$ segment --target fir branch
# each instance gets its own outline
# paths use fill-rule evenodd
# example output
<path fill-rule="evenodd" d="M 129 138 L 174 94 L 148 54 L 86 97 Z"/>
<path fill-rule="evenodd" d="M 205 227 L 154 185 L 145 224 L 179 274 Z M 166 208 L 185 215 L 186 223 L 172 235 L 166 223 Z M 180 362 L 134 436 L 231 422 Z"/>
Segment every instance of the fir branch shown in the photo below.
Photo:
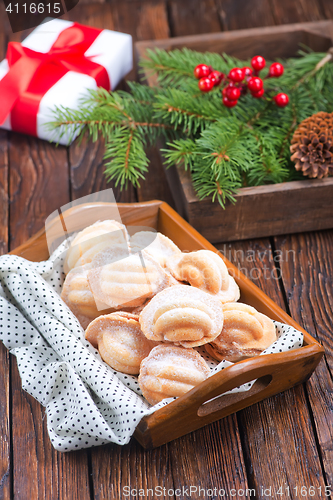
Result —
<path fill-rule="evenodd" d="M 160 50 L 149 52 L 149 59 L 143 63 L 144 68 L 157 73 L 160 85 L 152 88 L 135 82 L 128 82 L 130 93 L 122 91 L 111 92 L 101 89 L 91 92 L 83 99 L 79 110 L 58 109 L 53 123 L 48 126 L 52 129 L 57 128 L 61 135 L 67 134 L 72 138 L 79 132 L 81 139 L 86 130 L 94 141 L 101 135 L 105 138 L 106 150 L 106 175 L 122 188 L 131 183 L 137 187 L 147 171 L 148 161 L 145 150 L 147 143 L 154 144 L 161 137 L 167 144 L 163 151 L 166 165 L 181 164 L 191 171 L 194 186 L 199 198 L 210 197 L 224 206 L 228 200 L 234 202 L 235 193 L 243 185 L 254 185 L 291 180 L 299 177 L 290 160 L 289 144 L 291 135 L 301 121 L 319 111 L 333 112 L 333 63 L 322 64 L 324 53 L 301 52 L 298 58 L 286 60 L 284 73 L 279 79 L 265 78 L 265 98 L 254 99 L 248 94 L 241 97 L 236 107 L 231 109 L 224 107 L 221 100 L 221 89 L 217 88 L 207 94 L 199 92 L 193 70 L 196 65 L 203 62 L 226 74 L 232 67 L 248 65 L 249 61 L 240 61 L 225 55 L 201 53 L 184 49 L 169 52 Z M 275 106 L 272 97 L 280 91 L 288 92 L 291 105 L 282 109 Z M 267 67 L 260 75 L 264 77 L 269 72 Z"/>

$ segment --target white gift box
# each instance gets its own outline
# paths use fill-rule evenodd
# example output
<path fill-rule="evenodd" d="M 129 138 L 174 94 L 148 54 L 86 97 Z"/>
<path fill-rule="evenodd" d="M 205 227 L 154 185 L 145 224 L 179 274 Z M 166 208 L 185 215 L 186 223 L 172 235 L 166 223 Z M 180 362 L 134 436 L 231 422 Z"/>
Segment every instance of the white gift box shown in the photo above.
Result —
<path fill-rule="evenodd" d="M 37 137 L 50 141 L 58 142 L 65 145 L 69 143 L 71 134 L 70 130 L 60 138 L 60 130 L 48 130 L 45 124 L 55 119 L 54 111 L 58 107 L 67 107 L 73 109 L 78 109 L 80 105 L 80 99 L 87 94 L 87 90 L 97 89 L 97 84 L 94 78 L 85 74 L 74 71 L 69 71 L 56 82 L 43 96 L 40 102 L 36 118 Z M 104 29 L 100 33 L 84 54 L 91 61 L 104 67 L 109 78 L 111 90 L 115 88 L 119 82 L 133 67 L 132 37 L 129 35 Z M 64 20 L 55 19 L 39 26 L 22 42 L 21 46 L 43 54 L 47 54 L 61 33 L 75 24 Z M 0 82 L 10 70 L 7 59 L 4 59 L 0 64 Z M 11 113 L 0 127 L 9 130 L 14 130 L 11 121 Z M 2 98 L 0 93 L 0 104 Z"/>

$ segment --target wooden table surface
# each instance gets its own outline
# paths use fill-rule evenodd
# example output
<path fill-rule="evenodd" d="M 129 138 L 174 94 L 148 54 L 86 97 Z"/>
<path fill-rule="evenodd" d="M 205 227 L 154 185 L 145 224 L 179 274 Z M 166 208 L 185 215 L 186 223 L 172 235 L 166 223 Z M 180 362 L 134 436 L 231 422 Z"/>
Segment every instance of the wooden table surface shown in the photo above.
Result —
<path fill-rule="evenodd" d="M 333 480 L 333 280 L 333 230 L 315 232 L 216 245 L 220 249 L 301 325 L 324 345 L 327 353 L 307 383 L 271 398 L 152 451 L 144 451 L 135 440 L 123 447 L 112 444 L 89 450 L 66 453 L 55 452 L 49 441 L 44 410 L 32 397 L 22 390 L 15 359 L 0 344 L 0 499 L 26 500 L 65 499 L 74 500 L 133 498 L 224 498 L 231 497 L 265 499 L 332 498 Z M 5 253 L 24 242 L 44 225 L 45 218 L 56 209 L 72 200 L 108 187 L 103 176 L 103 144 L 86 142 L 66 148 L 54 146 L 46 142 L 22 135 L 0 131 L 0 252 Z M 83 0 L 65 18 L 97 27 L 114 29 L 132 34 L 134 40 L 156 39 L 184 35 L 324 19 L 330 19 L 333 14 L 333 2 L 326 0 L 162 0 L 151 1 L 125 0 L 89 4 Z M 115 188 L 116 201 L 139 201 L 159 198 L 173 204 L 162 170 L 152 150 L 150 174 L 139 190 L 131 188 L 121 193 Z M 0 60 L 5 56 L 6 45 L 9 40 L 21 40 L 27 33 L 12 35 L 2 7 L 0 19 Z M 162 487 L 161 495 L 148 493 L 144 496 L 138 489 Z"/>

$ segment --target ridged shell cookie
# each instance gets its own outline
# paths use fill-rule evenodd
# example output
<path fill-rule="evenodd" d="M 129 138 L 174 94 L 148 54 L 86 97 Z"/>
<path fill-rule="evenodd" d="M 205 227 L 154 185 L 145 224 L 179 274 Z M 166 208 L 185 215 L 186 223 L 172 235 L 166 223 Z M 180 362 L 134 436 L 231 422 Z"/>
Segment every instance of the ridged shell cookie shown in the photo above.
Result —
<path fill-rule="evenodd" d="M 106 248 L 116 244 L 128 245 L 128 236 L 126 228 L 124 225 L 114 220 L 105 220 L 94 223 L 78 233 L 72 241 L 68 250 L 64 264 L 64 269 L 66 273 L 73 268 L 78 266 L 87 264 L 91 262 L 95 255 Z"/>
<path fill-rule="evenodd" d="M 84 329 L 86 328 L 91 321 L 102 314 L 112 312 L 112 309 L 107 307 L 102 310 L 98 310 L 92 293 L 89 287 L 87 276 L 89 268 L 89 264 L 88 266 L 82 266 L 72 269 L 67 275 L 62 290 L 61 297 L 77 318 Z"/>
<path fill-rule="evenodd" d="M 142 311 L 139 317 L 142 330 L 146 337 L 152 340 L 158 341 L 169 342 L 186 347 L 196 347 L 212 341 L 218 336 L 221 331 L 223 324 L 223 319 L 222 304 L 216 297 L 196 288 L 185 285 L 177 285 L 166 289 L 156 295 Z"/>
<path fill-rule="evenodd" d="M 91 264 L 92 268 L 88 273 L 88 281 L 96 301 L 100 301 L 114 308 L 119 309 L 124 306 L 129 307 L 137 307 L 142 305 L 148 299 L 169 285 L 169 278 L 160 265 L 144 252 L 134 254 L 130 254 L 121 246 L 114 246 L 99 253 L 93 260 Z"/>
<path fill-rule="evenodd" d="M 229 303 L 223 305 L 224 321 L 223 327 L 220 335 L 210 344 L 205 346 L 206 352 L 219 361 L 225 359 L 234 362 L 250 357 L 255 356 L 259 354 L 276 341 L 276 330 L 273 321 L 265 315 L 260 313 L 254 307 L 240 303 Z"/>
<path fill-rule="evenodd" d="M 139 385 L 146 400 L 153 405 L 169 397 L 178 397 L 184 394 L 205 380 L 209 376 L 210 371 L 203 357 L 195 350 L 164 344 L 156 347 L 150 352 L 149 356 L 142 361 L 140 369 L 139 381 Z"/>
<path fill-rule="evenodd" d="M 124 373 L 135 375 L 139 374 L 140 364 L 142 360 L 148 356 L 150 352 L 157 344 L 147 339 L 141 331 L 138 316 L 129 313 L 121 312 L 101 316 L 90 323 L 85 333 L 85 337 L 94 347 L 98 348 L 100 354 L 103 360 L 113 368 Z"/>
<path fill-rule="evenodd" d="M 228 270 L 222 258 L 214 252 L 207 250 L 201 250 L 193 252 L 185 253 L 172 256 L 166 261 L 166 267 L 177 280 L 185 281 L 195 287 L 217 296 L 222 303 L 236 301 L 240 298 L 240 293 L 239 288 L 234 279 L 229 275 Z"/>
<path fill-rule="evenodd" d="M 142 231 L 136 233 L 131 237 L 130 241 L 130 245 L 133 251 L 139 251 L 144 250 L 151 256 L 164 268 L 167 258 L 175 254 L 181 254 L 181 250 L 167 237 L 159 232 Z"/>

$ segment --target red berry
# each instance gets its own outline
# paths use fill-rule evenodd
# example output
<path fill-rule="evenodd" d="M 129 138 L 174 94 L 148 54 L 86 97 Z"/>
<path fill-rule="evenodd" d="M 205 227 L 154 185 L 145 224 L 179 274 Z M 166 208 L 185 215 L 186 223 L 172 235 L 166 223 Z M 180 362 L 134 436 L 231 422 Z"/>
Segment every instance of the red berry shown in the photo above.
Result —
<path fill-rule="evenodd" d="M 258 77 L 254 77 L 250 78 L 247 84 L 250 91 L 252 92 L 256 92 L 260 91 L 263 87 L 263 81 Z"/>
<path fill-rule="evenodd" d="M 226 90 L 225 95 L 226 96 L 228 100 L 232 101 L 234 100 L 238 100 L 241 94 L 241 92 L 239 88 L 237 87 L 228 87 L 224 90 Z"/>
<path fill-rule="evenodd" d="M 214 84 L 212 80 L 207 77 L 204 77 L 199 80 L 198 85 L 199 89 L 203 92 L 208 92 L 213 89 Z"/>
<path fill-rule="evenodd" d="M 253 72 L 253 70 L 249 67 L 243 67 L 242 70 L 244 71 L 245 77 L 248 77 L 252 76 Z"/>
<path fill-rule="evenodd" d="M 263 88 L 257 92 L 251 92 L 252 96 L 255 98 L 261 98 L 263 96 L 264 92 L 264 88 Z"/>
<path fill-rule="evenodd" d="M 289 98 L 287 94 L 283 93 L 278 93 L 274 98 L 274 100 L 277 106 L 282 107 L 283 107 L 287 106 L 289 102 Z"/>
<path fill-rule="evenodd" d="M 264 58 L 262 56 L 258 55 L 258 56 L 253 57 L 251 61 L 251 64 L 254 70 L 258 71 L 262 70 L 265 66 L 266 62 Z"/>
<path fill-rule="evenodd" d="M 205 64 L 200 64 L 196 66 L 194 70 L 194 76 L 198 79 L 205 77 L 206 77 L 213 71 L 212 67 Z"/>
<path fill-rule="evenodd" d="M 238 102 L 238 100 L 229 100 L 225 95 L 222 100 L 222 101 L 224 105 L 225 106 L 230 108 L 236 106 Z"/>
<path fill-rule="evenodd" d="M 214 85 L 215 86 L 219 85 L 224 77 L 225 75 L 222 73 L 216 70 L 214 71 L 213 71 L 209 74 L 208 78 L 212 80 Z"/>
<path fill-rule="evenodd" d="M 240 82 L 244 79 L 245 75 L 243 69 L 239 68 L 236 67 L 236 68 L 231 69 L 228 75 L 228 78 L 234 82 Z"/>
<path fill-rule="evenodd" d="M 284 70 L 284 69 L 283 65 L 277 62 L 273 63 L 272 63 L 269 69 L 268 77 L 279 77 L 283 74 Z"/>

